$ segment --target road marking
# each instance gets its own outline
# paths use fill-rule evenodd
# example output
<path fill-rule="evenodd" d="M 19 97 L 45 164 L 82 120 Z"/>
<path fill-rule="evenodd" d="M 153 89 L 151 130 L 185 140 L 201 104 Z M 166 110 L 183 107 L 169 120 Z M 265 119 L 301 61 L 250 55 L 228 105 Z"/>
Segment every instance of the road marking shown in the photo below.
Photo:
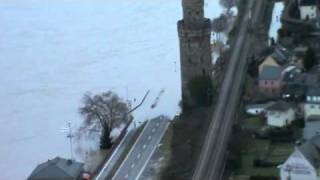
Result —
<path fill-rule="evenodd" d="M 130 130 L 129 132 L 127 132 L 123 138 L 114 151 L 111 156 L 108 160 L 104 165 L 102 169 L 100 171 L 98 175 L 99 176 L 96 176 L 95 180 L 99 180 L 101 177 L 106 168 L 108 167 L 112 160 L 119 150 L 120 148 L 126 140 L 126 138 L 128 138 L 129 133 L 130 135 Z"/>
<path fill-rule="evenodd" d="M 146 147 L 145 143 L 143 146 L 143 149 L 147 148 Z"/>
<path fill-rule="evenodd" d="M 141 156 L 141 153 L 140 152 L 137 156 L 138 160 Z"/>
<path fill-rule="evenodd" d="M 131 168 L 134 168 L 135 166 L 135 164 L 133 164 L 132 163 Z"/>
<path fill-rule="evenodd" d="M 125 164 L 125 163 L 132 153 L 132 152 L 135 148 L 137 145 L 137 144 L 145 132 L 146 130 L 147 132 L 148 127 L 151 126 L 151 121 L 148 121 L 146 125 L 145 125 L 143 129 L 140 133 L 134 144 L 131 148 L 130 150 L 123 161 L 120 166 L 114 174 L 115 175 L 111 178 L 114 179 L 116 177 L 121 170 L 122 168 Z"/>
<path fill-rule="evenodd" d="M 149 140 L 151 140 L 151 136 L 149 134 L 148 139 Z"/>
<path fill-rule="evenodd" d="M 128 176 L 130 175 L 126 174 L 124 178 L 127 179 L 128 179 Z"/>
<path fill-rule="evenodd" d="M 166 122 L 165 126 L 161 133 L 159 139 L 158 137 L 157 142 L 156 144 L 153 148 L 151 152 L 148 156 L 145 162 L 144 163 L 143 167 L 141 168 L 136 178 L 134 179 L 137 180 L 140 178 L 140 177 L 142 173 L 147 165 L 147 164 L 150 160 L 150 159 L 154 153 L 154 152 L 158 146 L 157 147 L 157 143 L 158 145 L 162 139 L 164 135 L 167 130 L 168 127 L 170 123 L 169 121 L 167 122 Z"/>
<path fill-rule="evenodd" d="M 153 128 L 152 131 L 153 134 L 155 132 L 155 128 Z"/>

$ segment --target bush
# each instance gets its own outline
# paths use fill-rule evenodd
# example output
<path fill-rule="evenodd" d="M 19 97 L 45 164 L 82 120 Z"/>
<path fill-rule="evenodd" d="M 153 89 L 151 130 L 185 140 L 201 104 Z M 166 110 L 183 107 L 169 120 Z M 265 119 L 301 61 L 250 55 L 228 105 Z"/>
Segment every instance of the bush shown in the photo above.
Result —
<path fill-rule="evenodd" d="M 294 120 L 292 123 L 293 126 L 300 128 L 304 128 L 305 126 L 305 122 L 303 118 L 299 118 L 301 119 Z"/>
<path fill-rule="evenodd" d="M 253 163 L 254 167 L 263 167 L 265 168 L 277 166 L 277 164 L 275 163 L 269 162 L 268 160 L 264 160 L 257 158 L 259 159 L 254 159 Z"/>
<path fill-rule="evenodd" d="M 212 79 L 208 76 L 202 75 L 204 76 L 197 76 L 195 77 L 189 82 L 188 87 L 192 100 L 193 99 L 196 101 L 197 105 L 202 106 L 207 106 L 211 105 L 212 101 L 213 93 L 213 86 Z"/>

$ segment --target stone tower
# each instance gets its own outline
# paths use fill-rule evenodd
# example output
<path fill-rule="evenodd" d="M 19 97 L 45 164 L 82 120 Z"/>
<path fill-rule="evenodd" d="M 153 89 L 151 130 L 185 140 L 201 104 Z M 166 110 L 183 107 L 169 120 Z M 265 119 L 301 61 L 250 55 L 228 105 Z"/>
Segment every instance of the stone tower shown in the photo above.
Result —
<path fill-rule="evenodd" d="M 188 88 L 188 84 L 190 80 L 197 76 L 202 75 L 207 75 L 211 76 L 212 67 L 211 56 L 211 48 L 210 43 L 211 27 L 210 20 L 204 17 L 204 0 L 182 0 L 183 12 L 183 19 L 178 22 L 178 30 L 180 42 L 180 57 L 181 71 L 182 93 L 182 100 L 184 105 L 192 106 L 196 103 L 191 97 Z"/>

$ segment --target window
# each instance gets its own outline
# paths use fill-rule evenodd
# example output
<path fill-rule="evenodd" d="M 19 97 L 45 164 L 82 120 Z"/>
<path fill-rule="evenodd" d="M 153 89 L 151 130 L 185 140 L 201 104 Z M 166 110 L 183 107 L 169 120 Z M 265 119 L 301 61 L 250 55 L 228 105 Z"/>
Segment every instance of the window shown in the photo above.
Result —
<path fill-rule="evenodd" d="M 311 101 L 311 97 L 309 96 L 307 96 L 307 101 Z"/>
<path fill-rule="evenodd" d="M 317 101 L 317 97 L 315 96 L 313 96 L 313 101 L 316 102 Z"/>

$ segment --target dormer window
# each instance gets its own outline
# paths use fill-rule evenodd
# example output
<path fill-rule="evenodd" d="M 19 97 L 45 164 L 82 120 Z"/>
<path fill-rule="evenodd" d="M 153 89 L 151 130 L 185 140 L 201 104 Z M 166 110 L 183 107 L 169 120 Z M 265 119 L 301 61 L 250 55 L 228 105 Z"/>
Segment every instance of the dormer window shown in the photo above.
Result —
<path fill-rule="evenodd" d="M 307 101 L 311 101 L 311 97 L 309 96 L 307 96 Z"/>
<path fill-rule="evenodd" d="M 313 101 L 316 102 L 317 101 L 317 97 L 315 96 L 313 96 Z"/>

